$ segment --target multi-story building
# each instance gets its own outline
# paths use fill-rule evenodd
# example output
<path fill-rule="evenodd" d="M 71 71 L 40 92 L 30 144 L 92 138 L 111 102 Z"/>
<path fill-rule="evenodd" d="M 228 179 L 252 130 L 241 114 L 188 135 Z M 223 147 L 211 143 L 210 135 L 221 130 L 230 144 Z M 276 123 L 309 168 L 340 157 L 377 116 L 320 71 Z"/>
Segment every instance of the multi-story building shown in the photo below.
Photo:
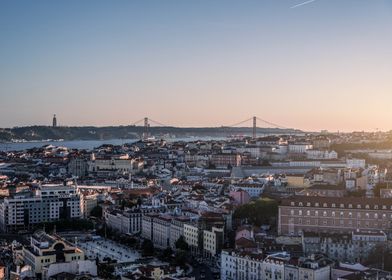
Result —
<path fill-rule="evenodd" d="M 88 162 L 86 158 L 82 157 L 71 157 L 71 158 L 68 164 L 68 173 L 74 176 L 81 178 L 85 177 L 88 173 Z"/>
<path fill-rule="evenodd" d="M 299 154 L 303 154 L 308 150 L 313 148 L 312 144 L 308 143 L 303 143 L 289 142 L 288 147 L 288 152 L 291 153 Z"/>
<path fill-rule="evenodd" d="M 124 211 L 120 211 L 115 209 L 111 209 L 107 208 L 104 212 L 104 216 L 106 224 L 108 227 L 122 234 L 135 234 L 141 232 L 142 216 L 142 211 L 139 209 L 130 210 Z"/>
<path fill-rule="evenodd" d="M 323 233 L 313 233 L 307 232 L 303 233 L 302 240 L 303 250 L 306 255 L 309 256 L 313 254 L 320 253 L 324 254 L 332 258 L 345 262 L 350 262 L 354 263 L 366 261 L 373 250 L 378 247 L 385 247 L 387 244 L 387 237 L 385 233 L 381 231 L 356 231 L 349 234 Z"/>
<path fill-rule="evenodd" d="M 153 240 L 153 227 L 154 219 L 158 217 L 160 215 L 157 213 L 148 213 L 142 216 L 142 224 L 141 237 L 143 237 L 145 239 Z"/>
<path fill-rule="evenodd" d="M 35 224 L 54 221 L 61 219 L 65 219 L 80 218 L 81 214 L 80 207 L 80 198 L 74 186 L 50 185 L 43 185 L 34 193 L 30 191 L 29 192 L 17 193 L 10 197 L 4 198 L 4 200 L 0 202 L 0 230 L 4 232 L 10 232 L 30 228 Z"/>
<path fill-rule="evenodd" d="M 203 256 L 206 258 L 213 258 L 218 256 L 222 249 L 224 240 L 224 231 L 223 227 L 220 228 L 216 227 L 212 227 L 211 230 L 204 230 L 203 233 Z"/>
<path fill-rule="evenodd" d="M 246 279 L 255 280 L 262 280 L 262 271 L 264 256 L 261 254 L 255 253 L 239 252 L 231 250 L 223 250 L 221 254 L 221 279 L 224 280 L 248 280 Z"/>
<path fill-rule="evenodd" d="M 190 220 L 190 218 L 186 216 L 177 216 L 179 217 L 174 217 L 171 222 L 170 229 L 170 236 L 169 238 L 170 246 L 172 249 L 176 249 L 176 243 L 178 239 L 182 236 L 184 236 L 184 224 L 189 222 Z"/>
<path fill-rule="evenodd" d="M 220 153 L 218 154 L 213 154 L 211 157 L 211 163 L 217 167 L 218 168 L 226 168 L 229 166 L 235 167 L 236 166 L 240 166 L 241 164 L 241 157 L 239 154 L 231 153 Z"/>
<path fill-rule="evenodd" d="M 154 244 L 155 247 L 163 249 L 168 248 L 170 245 L 170 227 L 172 219 L 172 217 L 167 215 L 158 215 L 153 221 L 153 236 L 152 240 Z"/>
<path fill-rule="evenodd" d="M 86 194 L 82 192 L 80 194 L 80 204 L 81 216 L 86 219 L 87 218 L 89 217 L 91 212 L 98 204 L 98 194 Z"/>
<path fill-rule="evenodd" d="M 272 279 L 281 280 L 330 280 L 332 262 L 322 256 L 312 256 L 312 258 L 302 258 L 292 261 L 290 255 L 284 252 L 280 253 L 275 253 L 267 256 L 257 252 L 250 253 L 241 251 L 223 250 L 221 256 L 221 280 L 268 280 Z"/>
<path fill-rule="evenodd" d="M 25 264 L 30 265 L 36 274 L 42 273 L 43 268 L 50 265 L 54 263 L 61 263 L 77 261 L 84 260 L 84 253 L 82 250 L 57 236 L 53 236 L 49 235 L 42 231 L 38 231 L 31 237 L 30 242 L 30 246 L 23 247 L 22 253 Z"/>
<path fill-rule="evenodd" d="M 128 174 L 132 174 L 140 169 L 139 163 L 139 159 L 132 159 L 126 155 L 118 157 L 96 157 L 92 155 L 91 159 L 88 163 L 88 172 L 98 172 L 101 170 L 105 170 L 123 174 L 124 173 Z"/>
<path fill-rule="evenodd" d="M 200 253 L 201 244 L 202 242 L 201 238 L 202 238 L 201 234 L 201 230 L 199 228 L 197 224 L 186 223 L 185 225 L 184 223 L 184 234 L 185 240 L 189 246 L 190 250 L 193 255 L 196 255 Z"/>
<path fill-rule="evenodd" d="M 283 200 L 279 208 L 279 212 L 278 233 L 284 235 L 299 235 L 303 232 L 307 231 L 316 232 L 333 232 L 350 233 L 353 231 L 361 230 L 366 231 L 373 230 L 377 231 L 382 230 L 388 233 L 392 225 L 392 202 L 390 199 L 378 198 L 346 197 L 321 197 L 297 196 L 292 198 Z"/>
<path fill-rule="evenodd" d="M 244 183 L 240 184 L 236 184 L 232 186 L 232 189 L 236 191 L 238 190 L 242 190 L 247 192 L 248 193 L 250 197 L 259 197 L 263 192 L 265 188 L 265 186 L 264 184 L 256 183 L 251 184 L 249 183 Z"/>

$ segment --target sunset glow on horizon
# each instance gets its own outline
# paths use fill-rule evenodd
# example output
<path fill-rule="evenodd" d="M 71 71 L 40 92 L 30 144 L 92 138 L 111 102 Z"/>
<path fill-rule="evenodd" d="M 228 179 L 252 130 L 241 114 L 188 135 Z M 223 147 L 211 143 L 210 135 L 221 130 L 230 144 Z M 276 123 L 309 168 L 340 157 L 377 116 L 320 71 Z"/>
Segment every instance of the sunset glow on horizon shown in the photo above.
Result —
<path fill-rule="evenodd" d="M 392 2 L 387 0 L 316 0 L 300 6 L 300 0 L 236 1 L 172 1 L 0 1 L 0 127 L 32 125 L 50 125 L 52 115 L 57 114 L 59 125 L 84 126 L 129 125 L 145 116 L 171 126 L 196 127 L 229 125 L 254 116 L 288 127 L 309 131 L 371 131 L 392 130 Z"/>

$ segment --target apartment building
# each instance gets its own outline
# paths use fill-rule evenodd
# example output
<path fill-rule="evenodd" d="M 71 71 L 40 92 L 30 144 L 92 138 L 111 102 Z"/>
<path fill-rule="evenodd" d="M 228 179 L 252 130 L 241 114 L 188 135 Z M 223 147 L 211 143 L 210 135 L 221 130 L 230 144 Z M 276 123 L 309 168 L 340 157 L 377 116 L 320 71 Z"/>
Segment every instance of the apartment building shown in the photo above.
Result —
<path fill-rule="evenodd" d="M 228 250 L 223 250 L 221 256 L 221 280 L 268 280 L 272 279 L 279 280 L 330 280 L 332 262 L 322 256 L 314 256 L 311 258 L 301 258 L 298 260 L 291 259 L 290 255 L 284 252 L 276 253 L 268 255 L 264 255 L 260 253 L 254 252 L 250 253 L 248 252 Z"/>
<path fill-rule="evenodd" d="M 201 231 L 197 225 L 197 224 L 186 223 L 185 225 L 184 223 L 184 234 L 185 240 L 189 246 L 190 250 L 193 255 L 197 255 L 200 253 L 199 249 L 201 248 L 202 242 L 201 235 Z"/>
<path fill-rule="evenodd" d="M 229 166 L 235 167 L 236 166 L 240 166 L 241 164 L 241 157 L 239 154 L 229 153 L 220 153 L 218 154 L 213 154 L 211 157 L 211 163 L 217 167 L 218 168 L 226 168 Z"/>
<path fill-rule="evenodd" d="M 326 233 L 317 233 L 305 232 L 302 236 L 302 244 L 305 255 L 309 256 L 316 253 L 322 253 L 332 258 L 341 260 L 341 261 L 354 263 L 366 261 L 372 251 L 379 246 L 387 246 L 387 235 L 382 231 L 358 231 L 360 230 L 348 234 Z"/>
<path fill-rule="evenodd" d="M 98 204 L 98 194 L 91 194 L 80 192 L 80 204 L 81 216 L 85 219 L 89 217 L 91 212 Z"/>
<path fill-rule="evenodd" d="M 54 221 L 61 219 L 65 219 L 80 218 L 81 214 L 80 203 L 80 198 L 74 186 L 52 185 L 44 185 L 39 187 L 39 189 L 34 192 L 28 191 L 17 193 L 12 196 L 4 198 L 0 203 L 0 230 L 4 232 L 12 232 L 20 230 L 29 229 L 35 224 Z"/>
<path fill-rule="evenodd" d="M 379 198 L 345 197 L 321 197 L 297 196 L 292 198 L 283 200 L 279 208 L 279 212 L 278 233 L 282 235 L 301 235 L 304 231 L 319 232 L 332 232 L 349 233 L 359 230 L 367 231 L 371 230 L 376 231 L 382 230 L 389 233 L 392 223 L 392 203 L 391 199 Z"/>
<path fill-rule="evenodd" d="M 108 227 L 122 234 L 135 234 L 141 232 L 142 218 L 142 211 L 139 209 L 125 211 L 121 211 L 114 209 L 109 209 L 109 208 L 104 211 L 104 218 L 106 223 Z"/>
<path fill-rule="evenodd" d="M 204 230 L 203 233 L 203 254 L 204 258 L 208 258 L 211 259 L 218 256 L 222 249 L 224 240 L 224 230 L 221 226 L 221 228 L 216 227 L 212 227 L 211 230 Z"/>
<path fill-rule="evenodd" d="M 182 236 L 184 236 L 184 227 L 185 223 L 189 223 L 190 219 L 189 217 L 185 216 L 177 216 L 179 217 L 174 217 L 171 222 L 170 229 L 170 235 L 169 240 L 170 246 L 172 249 L 176 249 L 176 245 L 175 245 L 178 239 Z"/>
<path fill-rule="evenodd" d="M 172 218 L 171 216 L 165 215 L 160 215 L 156 217 L 155 217 L 153 221 L 153 236 L 152 240 L 154 244 L 154 246 L 161 249 L 165 249 L 169 247 L 170 245 L 170 229 Z"/>

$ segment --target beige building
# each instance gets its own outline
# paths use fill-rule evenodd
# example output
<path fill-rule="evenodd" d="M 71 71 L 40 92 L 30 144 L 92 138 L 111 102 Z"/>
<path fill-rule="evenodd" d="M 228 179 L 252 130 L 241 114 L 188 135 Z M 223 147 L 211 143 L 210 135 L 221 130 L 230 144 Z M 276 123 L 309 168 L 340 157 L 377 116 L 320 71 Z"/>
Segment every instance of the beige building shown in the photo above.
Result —
<path fill-rule="evenodd" d="M 48 266 L 54 263 L 68 263 L 68 262 L 84 260 L 84 252 L 70 243 L 55 235 L 51 236 L 42 231 L 37 231 L 31 238 L 30 242 L 30 246 L 24 247 L 22 253 L 25 264 L 30 265 L 35 273 L 42 273 L 43 268 Z"/>

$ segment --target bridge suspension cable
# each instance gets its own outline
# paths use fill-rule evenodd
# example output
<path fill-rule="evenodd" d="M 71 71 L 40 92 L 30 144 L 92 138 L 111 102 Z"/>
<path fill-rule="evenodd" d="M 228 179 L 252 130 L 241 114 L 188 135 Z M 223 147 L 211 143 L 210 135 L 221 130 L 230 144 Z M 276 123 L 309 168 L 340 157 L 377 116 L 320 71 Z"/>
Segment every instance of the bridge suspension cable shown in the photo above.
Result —
<path fill-rule="evenodd" d="M 148 118 L 149 121 L 156 124 L 160 126 L 164 126 L 167 127 L 168 125 L 162 123 L 154 120 L 150 118 Z"/>
<path fill-rule="evenodd" d="M 141 123 L 145 122 L 144 121 L 144 117 L 143 119 L 141 119 L 131 124 L 131 125 L 135 125 Z"/>
<path fill-rule="evenodd" d="M 226 127 L 234 127 L 245 123 L 250 121 L 251 119 L 252 121 L 252 118 L 248 118 L 248 119 L 242 121 L 231 125 L 223 126 Z"/>
<path fill-rule="evenodd" d="M 288 129 L 290 128 L 274 123 L 273 123 L 258 117 L 256 117 L 256 119 L 264 123 L 268 124 L 277 128 L 284 129 Z"/>

